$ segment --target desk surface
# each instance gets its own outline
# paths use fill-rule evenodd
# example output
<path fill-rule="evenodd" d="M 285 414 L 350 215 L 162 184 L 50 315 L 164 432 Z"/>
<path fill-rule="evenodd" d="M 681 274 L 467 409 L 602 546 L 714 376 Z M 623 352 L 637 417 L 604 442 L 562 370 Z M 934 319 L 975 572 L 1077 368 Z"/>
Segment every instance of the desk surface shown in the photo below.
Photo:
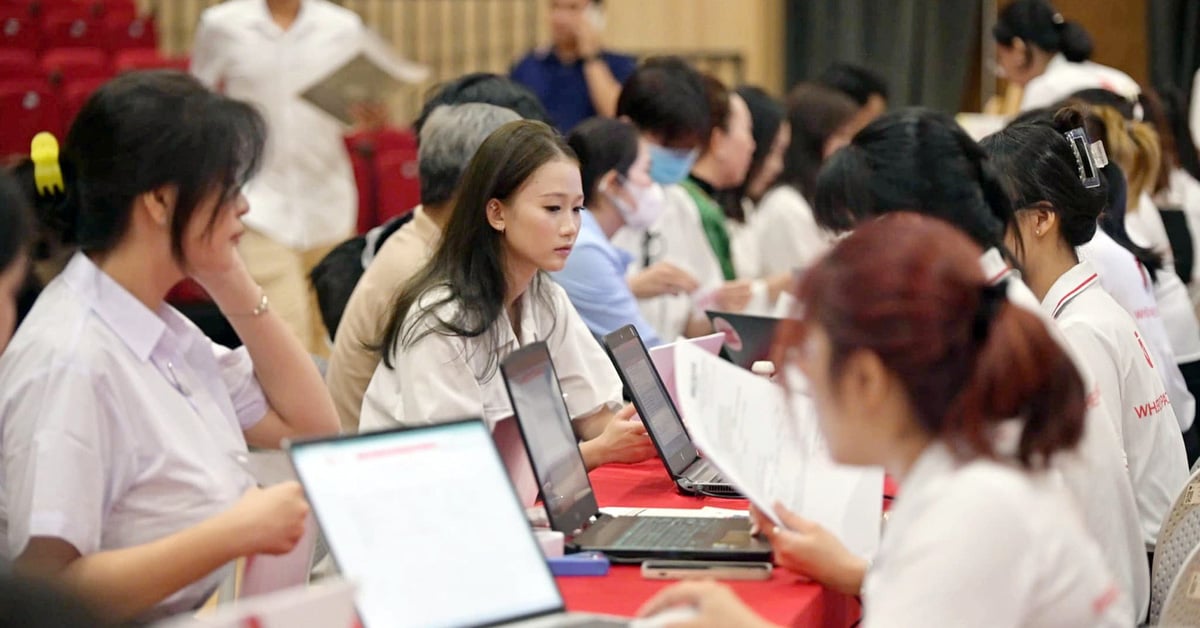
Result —
<path fill-rule="evenodd" d="M 771 580 L 764 582 L 745 582 L 731 583 L 738 595 L 764 617 L 778 624 L 794 626 L 848 626 L 859 617 L 858 603 L 851 597 L 832 592 L 778 569 Z M 704 497 L 686 497 L 677 493 L 661 462 L 656 459 L 636 465 L 609 465 L 593 471 L 590 476 L 600 507 L 702 508 L 706 506 L 747 509 L 747 501 Z M 558 583 L 570 610 L 631 616 L 652 596 L 672 582 L 642 580 L 639 567 L 614 565 L 606 577 L 558 577 Z"/>

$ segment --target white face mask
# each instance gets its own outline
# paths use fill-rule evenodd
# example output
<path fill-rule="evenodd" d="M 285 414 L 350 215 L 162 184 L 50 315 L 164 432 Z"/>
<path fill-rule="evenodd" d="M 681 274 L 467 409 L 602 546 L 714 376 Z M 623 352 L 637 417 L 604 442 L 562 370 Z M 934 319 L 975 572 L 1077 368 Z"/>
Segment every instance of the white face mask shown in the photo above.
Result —
<path fill-rule="evenodd" d="M 645 186 L 636 186 L 624 178 L 622 186 L 633 198 L 633 205 L 628 203 L 617 195 L 604 190 L 601 191 L 606 197 L 618 210 L 627 226 L 636 229 L 645 229 L 653 225 L 662 213 L 665 201 L 665 194 L 661 186 L 655 183 Z"/>

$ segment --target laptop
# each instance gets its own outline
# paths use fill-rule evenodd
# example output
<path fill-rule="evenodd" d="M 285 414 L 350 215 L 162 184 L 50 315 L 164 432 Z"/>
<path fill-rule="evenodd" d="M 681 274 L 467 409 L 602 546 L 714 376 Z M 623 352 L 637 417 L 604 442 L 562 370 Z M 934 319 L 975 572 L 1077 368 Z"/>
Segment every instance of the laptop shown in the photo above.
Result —
<path fill-rule="evenodd" d="M 554 367 L 545 344 L 537 341 L 511 354 L 501 364 L 501 369 L 541 492 L 551 528 L 564 534 L 568 551 L 601 551 L 615 562 L 638 563 L 648 559 L 667 559 L 733 561 L 768 561 L 771 555 L 769 543 L 751 536 L 749 518 L 645 517 L 614 517 L 600 513 L 582 456 L 579 451 Z"/>
<path fill-rule="evenodd" d="M 603 337 L 603 344 L 623 383 L 632 396 L 633 402 L 667 470 L 679 491 L 684 494 L 731 498 L 742 498 L 740 492 L 721 475 L 719 471 L 701 457 L 687 432 L 683 422 L 635 327 L 628 325 Z"/>
<path fill-rule="evenodd" d="M 724 333 L 726 337 L 724 347 L 725 356 L 730 361 L 746 369 L 750 369 L 755 362 L 769 359 L 771 347 L 775 336 L 776 327 L 781 319 L 777 318 L 712 311 L 705 311 L 715 331 Z"/>
<path fill-rule="evenodd" d="M 566 614 L 562 598 L 505 471 L 488 427 L 480 419 L 304 441 L 287 445 L 290 457 L 342 576 L 358 585 L 357 610 L 364 628 L 468 626 L 625 626 L 624 620 Z"/>

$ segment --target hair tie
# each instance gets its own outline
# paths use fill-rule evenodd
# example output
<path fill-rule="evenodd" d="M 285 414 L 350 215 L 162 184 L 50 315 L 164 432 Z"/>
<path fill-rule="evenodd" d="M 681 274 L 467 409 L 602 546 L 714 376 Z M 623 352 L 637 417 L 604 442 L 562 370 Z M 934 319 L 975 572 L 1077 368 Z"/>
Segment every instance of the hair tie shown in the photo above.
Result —
<path fill-rule="evenodd" d="M 30 153 L 31 160 L 34 165 L 34 178 L 36 191 L 39 196 L 52 196 L 65 193 L 65 185 L 59 158 L 60 151 L 58 141 L 52 133 L 43 131 L 35 135 L 31 142 Z"/>
<path fill-rule="evenodd" d="M 993 322 L 1003 304 L 1007 301 L 1007 279 L 993 285 L 986 285 L 981 289 L 979 305 L 975 312 L 972 325 L 972 336 L 980 345 L 987 339 Z"/>

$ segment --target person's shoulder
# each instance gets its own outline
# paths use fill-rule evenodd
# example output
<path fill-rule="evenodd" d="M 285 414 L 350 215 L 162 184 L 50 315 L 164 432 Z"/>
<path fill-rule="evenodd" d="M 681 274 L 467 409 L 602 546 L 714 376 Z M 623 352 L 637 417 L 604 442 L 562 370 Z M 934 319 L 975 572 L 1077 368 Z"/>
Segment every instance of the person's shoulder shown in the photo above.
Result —
<path fill-rule="evenodd" d="M 787 184 L 779 184 L 770 189 L 763 197 L 760 201 L 756 209 L 757 211 L 766 210 L 777 210 L 781 208 L 791 208 L 797 206 L 808 207 L 808 203 L 800 193 L 794 186 Z"/>
<path fill-rule="evenodd" d="M 525 74 L 539 70 L 549 57 L 550 51 L 548 47 L 539 47 L 531 50 L 521 57 L 513 64 L 511 72 L 515 79 L 518 74 Z"/>
<path fill-rule="evenodd" d="M 228 0 L 219 4 L 209 7 L 201 13 L 200 20 L 206 27 L 235 26 L 253 18 L 261 9 L 259 0 Z"/>
<path fill-rule="evenodd" d="M 349 9 L 333 3 L 328 0 L 309 0 L 310 4 L 308 6 L 321 20 L 325 26 L 349 26 L 360 28 L 364 26 L 359 14 Z"/>

